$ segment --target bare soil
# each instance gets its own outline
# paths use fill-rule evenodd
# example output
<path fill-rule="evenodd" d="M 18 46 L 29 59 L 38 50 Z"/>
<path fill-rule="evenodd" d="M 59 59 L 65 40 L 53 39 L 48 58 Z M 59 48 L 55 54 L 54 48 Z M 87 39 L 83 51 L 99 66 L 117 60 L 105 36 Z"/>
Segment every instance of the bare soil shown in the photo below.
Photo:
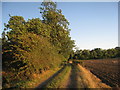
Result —
<path fill-rule="evenodd" d="M 120 69 L 119 71 L 120 65 L 120 59 L 102 59 L 98 60 L 84 60 L 84 64 L 86 65 L 83 65 L 95 75 L 103 81 L 101 82 L 103 82 L 112 87 L 120 87 L 120 82 L 119 84 L 120 79 L 119 74 L 120 76 Z"/>

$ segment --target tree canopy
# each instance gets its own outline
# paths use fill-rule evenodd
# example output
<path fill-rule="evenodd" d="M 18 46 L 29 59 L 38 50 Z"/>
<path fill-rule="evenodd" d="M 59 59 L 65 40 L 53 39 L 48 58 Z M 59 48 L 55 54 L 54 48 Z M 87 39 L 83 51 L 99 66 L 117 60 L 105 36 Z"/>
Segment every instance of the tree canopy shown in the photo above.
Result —
<path fill-rule="evenodd" d="M 42 19 L 43 23 L 44 23 L 50 26 L 52 30 L 50 32 L 50 38 L 51 36 L 50 40 L 53 45 L 57 47 L 58 53 L 63 55 L 67 58 L 68 58 L 70 53 L 71 53 L 72 49 L 74 46 L 74 41 L 70 39 L 72 38 L 68 36 L 70 35 L 70 29 L 68 27 L 69 23 L 65 17 L 62 13 L 62 10 L 58 9 L 57 8 L 57 4 L 54 2 L 42 2 L 40 9 L 40 13 L 42 14 L 43 21 Z"/>

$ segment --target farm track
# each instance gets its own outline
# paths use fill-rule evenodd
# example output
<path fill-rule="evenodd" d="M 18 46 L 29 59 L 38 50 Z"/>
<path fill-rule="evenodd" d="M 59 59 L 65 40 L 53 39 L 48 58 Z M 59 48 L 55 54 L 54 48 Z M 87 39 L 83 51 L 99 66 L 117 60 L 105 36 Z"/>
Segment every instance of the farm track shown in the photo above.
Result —
<path fill-rule="evenodd" d="M 67 75 L 67 77 L 63 78 L 63 81 L 61 81 L 59 86 L 56 87 L 58 88 L 107 88 L 105 87 L 109 88 L 110 88 L 110 87 L 103 83 L 92 74 L 81 66 L 80 65 L 70 64 L 71 67 L 70 72 L 66 72 L 70 75 Z M 50 85 L 49 81 L 50 83 L 54 78 L 58 76 L 60 72 L 61 73 L 64 69 L 65 67 L 63 68 L 56 73 L 47 80 L 38 86 L 36 89 L 40 88 L 44 88 L 44 86 L 45 86 L 49 83 Z M 53 88 L 57 88 L 55 87 L 50 87 Z"/>
<path fill-rule="evenodd" d="M 67 86 L 64 88 L 81 88 L 85 87 L 85 86 L 82 81 L 83 80 L 79 77 L 79 73 L 80 71 L 75 65 L 71 65 L 71 69 L 72 67 L 71 72 L 69 79 L 67 83 Z M 79 82 L 79 86 L 78 84 Z"/>
<path fill-rule="evenodd" d="M 62 72 L 60 71 L 64 71 L 62 70 L 66 67 L 65 66 L 63 67 L 53 75 L 45 81 L 40 84 L 38 84 L 40 85 L 36 87 L 36 89 L 41 88 L 42 88 L 54 78 L 60 73 Z"/>

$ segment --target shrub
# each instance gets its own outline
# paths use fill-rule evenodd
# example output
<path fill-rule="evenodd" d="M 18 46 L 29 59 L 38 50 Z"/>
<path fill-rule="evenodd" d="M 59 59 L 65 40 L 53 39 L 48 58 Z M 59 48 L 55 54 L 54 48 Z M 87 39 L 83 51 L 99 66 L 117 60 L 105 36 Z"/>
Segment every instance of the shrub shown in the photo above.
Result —
<path fill-rule="evenodd" d="M 38 35 L 32 33 L 28 33 L 25 35 L 23 34 L 18 36 L 18 37 L 10 42 L 8 42 L 5 44 L 9 46 L 4 48 L 3 49 L 3 59 L 4 67 L 3 65 L 4 71 L 6 71 L 10 70 L 12 73 L 12 75 L 8 75 L 3 78 L 7 79 L 5 78 L 9 79 L 9 83 L 14 80 L 20 82 L 18 81 L 25 80 L 29 80 L 34 79 L 33 75 L 30 74 L 35 74 L 35 73 L 39 74 L 42 72 L 40 71 L 45 71 L 50 69 L 53 68 L 58 67 L 64 58 L 64 57 L 56 53 L 56 49 L 49 43 L 47 38 L 38 36 Z M 15 76 L 13 77 L 11 79 L 11 76 Z M 15 44 L 13 43 L 17 43 L 17 45 Z M 9 57 L 6 57 L 7 56 Z"/>

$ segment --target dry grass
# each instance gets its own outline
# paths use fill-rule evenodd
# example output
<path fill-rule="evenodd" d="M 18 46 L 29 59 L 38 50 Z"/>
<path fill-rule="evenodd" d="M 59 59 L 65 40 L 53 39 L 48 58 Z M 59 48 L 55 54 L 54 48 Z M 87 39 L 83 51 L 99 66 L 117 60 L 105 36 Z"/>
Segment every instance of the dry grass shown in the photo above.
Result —
<path fill-rule="evenodd" d="M 89 71 L 80 65 L 78 65 L 78 67 L 80 70 L 80 75 L 84 84 L 85 84 L 86 88 L 109 88 L 111 87 L 101 82 L 101 80 L 99 79 Z"/>
<path fill-rule="evenodd" d="M 33 74 L 35 77 L 35 79 L 26 83 L 26 87 L 29 88 L 34 88 L 38 86 L 39 86 L 39 84 L 43 83 L 45 81 L 49 78 L 59 70 L 62 68 L 56 68 L 52 70 L 46 70 L 48 71 L 41 73 L 43 74 Z"/>

